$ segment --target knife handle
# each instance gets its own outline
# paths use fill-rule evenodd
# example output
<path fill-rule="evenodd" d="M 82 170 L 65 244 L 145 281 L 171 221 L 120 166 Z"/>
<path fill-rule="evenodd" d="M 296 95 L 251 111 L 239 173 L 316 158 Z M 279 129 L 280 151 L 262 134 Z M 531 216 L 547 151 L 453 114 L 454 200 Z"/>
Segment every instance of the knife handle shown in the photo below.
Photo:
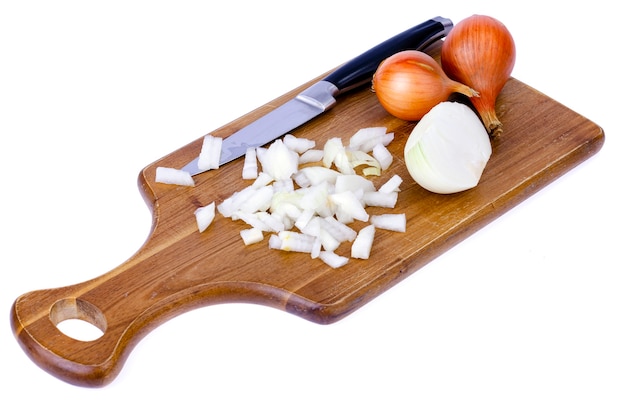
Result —
<path fill-rule="evenodd" d="M 433 42 L 440 39 L 448 34 L 453 25 L 452 20 L 441 17 L 435 17 L 403 32 L 383 42 L 351 60 L 323 79 L 333 84 L 338 88 L 338 94 L 369 82 L 382 61 L 392 55 L 404 50 L 425 48 Z"/>

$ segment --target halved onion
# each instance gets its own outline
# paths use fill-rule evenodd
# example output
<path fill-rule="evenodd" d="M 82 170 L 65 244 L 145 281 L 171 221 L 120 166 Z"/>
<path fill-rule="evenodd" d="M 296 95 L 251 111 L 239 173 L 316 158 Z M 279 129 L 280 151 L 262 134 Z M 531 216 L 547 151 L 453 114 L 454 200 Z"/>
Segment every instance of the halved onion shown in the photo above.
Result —
<path fill-rule="evenodd" d="M 432 192 L 444 194 L 448 194 L 467 190 L 476 186 L 491 155 L 492 151 L 490 138 L 480 118 L 466 105 L 455 102 L 444 102 L 437 105 L 428 112 L 415 127 L 406 142 L 404 151 L 406 166 L 411 176 L 419 185 Z"/>

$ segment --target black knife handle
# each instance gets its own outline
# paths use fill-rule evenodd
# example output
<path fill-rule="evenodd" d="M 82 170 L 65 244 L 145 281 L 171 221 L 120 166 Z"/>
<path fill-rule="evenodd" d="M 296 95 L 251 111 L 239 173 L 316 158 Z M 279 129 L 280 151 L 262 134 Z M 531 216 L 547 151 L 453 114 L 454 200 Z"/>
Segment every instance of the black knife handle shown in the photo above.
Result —
<path fill-rule="evenodd" d="M 453 26 L 452 21 L 446 18 L 435 17 L 401 33 L 385 41 L 351 60 L 327 76 L 324 80 L 334 84 L 338 89 L 338 93 L 354 88 L 370 81 L 376 70 L 383 60 L 396 53 L 404 50 L 425 48 L 433 42 L 447 35 Z"/>

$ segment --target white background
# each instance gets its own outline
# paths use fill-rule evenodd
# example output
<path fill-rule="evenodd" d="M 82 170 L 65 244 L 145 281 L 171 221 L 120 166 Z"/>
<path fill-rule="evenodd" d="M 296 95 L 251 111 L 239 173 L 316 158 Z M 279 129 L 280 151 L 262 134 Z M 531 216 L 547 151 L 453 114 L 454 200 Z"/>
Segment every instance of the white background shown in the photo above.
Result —
<path fill-rule="evenodd" d="M 16 403 L 29 412 L 202 412 L 531 413 L 626 413 L 626 290 L 624 188 L 623 20 L 615 2 L 473 1 L 293 1 L 99 1 L 2 1 L 0 5 L 0 160 L 2 194 L 0 204 L 0 308 L 5 316 L 0 326 L 0 411 L 7 412 Z M 324 327 L 271 308 L 249 305 L 221 305 L 199 309 L 177 317 L 153 331 L 134 349 L 117 379 L 104 389 L 86 389 L 67 384 L 42 371 L 21 351 L 9 327 L 9 308 L 16 297 L 31 290 L 68 285 L 96 277 L 121 264 L 139 248 L 148 235 L 152 218 L 136 187 L 136 175 L 146 165 L 346 61 L 383 40 L 437 14 L 458 21 L 474 13 L 493 15 L 508 26 L 517 44 L 517 61 L 513 76 L 603 126 L 607 139 L 601 152 L 341 322 Z"/>

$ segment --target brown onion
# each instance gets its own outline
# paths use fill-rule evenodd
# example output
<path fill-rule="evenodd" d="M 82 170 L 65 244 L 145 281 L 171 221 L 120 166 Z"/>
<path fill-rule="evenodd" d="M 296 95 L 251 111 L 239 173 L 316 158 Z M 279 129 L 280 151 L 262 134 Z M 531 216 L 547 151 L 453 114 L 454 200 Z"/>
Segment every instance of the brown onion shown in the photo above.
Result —
<path fill-rule="evenodd" d="M 470 100 L 481 117 L 482 121 L 491 137 L 498 137 L 502 132 L 503 127 L 495 112 L 496 99 L 502 89 L 509 78 L 514 66 L 516 54 L 514 41 L 508 29 L 499 21 L 492 17 L 480 15 L 473 15 L 457 23 L 446 37 L 442 47 L 441 56 L 442 69 L 453 79 L 466 84 L 479 92 L 479 96 L 471 97 Z"/>
<path fill-rule="evenodd" d="M 373 77 L 372 86 L 381 105 L 391 114 L 403 120 L 412 121 L 418 120 L 437 104 L 446 100 L 455 92 L 460 93 L 469 97 L 477 95 L 475 90 L 459 82 L 451 80 L 444 72 L 439 64 L 429 55 L 423 52 L 415 50 L 406 50 L 395 54 L 385 60 L 381 63 Z"/>

